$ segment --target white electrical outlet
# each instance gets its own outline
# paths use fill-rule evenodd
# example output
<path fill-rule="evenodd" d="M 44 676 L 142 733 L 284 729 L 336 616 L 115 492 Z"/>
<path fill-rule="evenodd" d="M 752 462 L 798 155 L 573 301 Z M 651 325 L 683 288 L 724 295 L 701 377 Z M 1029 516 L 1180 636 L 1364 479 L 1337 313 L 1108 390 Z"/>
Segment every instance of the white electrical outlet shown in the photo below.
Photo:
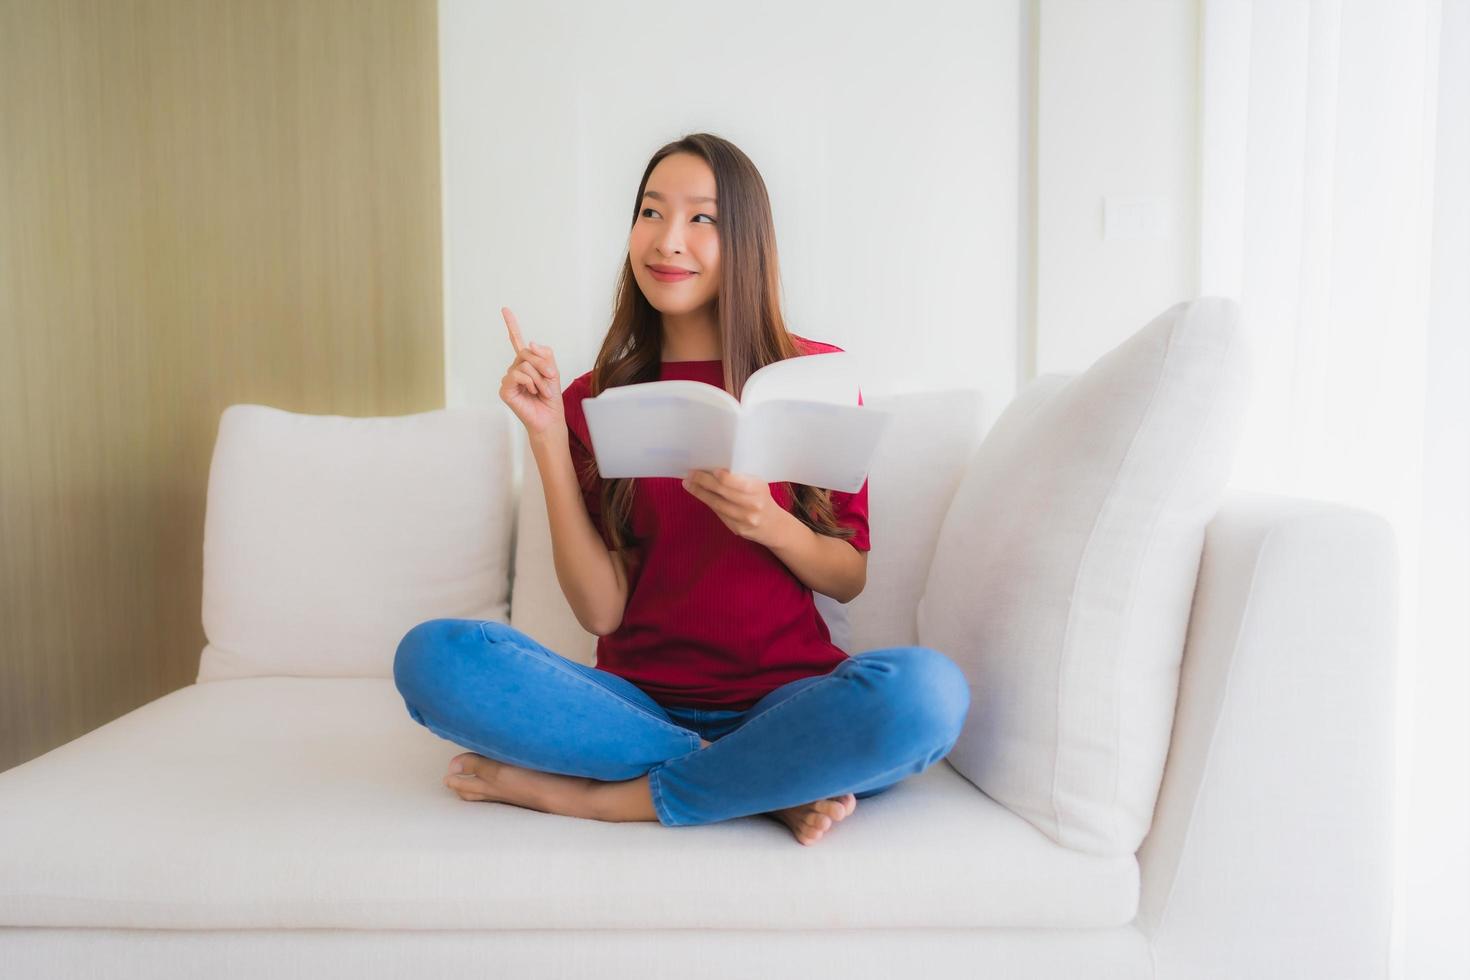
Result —
<path fill-rule="evenodd" d="M 1103 238 L 1107 241 L 1155 241 L 1167 238 L 1167 213 L 1164 199 L 1156 196 L 1140 195 L 1110 195 L 1103 198 L 1104 209 Z"/>

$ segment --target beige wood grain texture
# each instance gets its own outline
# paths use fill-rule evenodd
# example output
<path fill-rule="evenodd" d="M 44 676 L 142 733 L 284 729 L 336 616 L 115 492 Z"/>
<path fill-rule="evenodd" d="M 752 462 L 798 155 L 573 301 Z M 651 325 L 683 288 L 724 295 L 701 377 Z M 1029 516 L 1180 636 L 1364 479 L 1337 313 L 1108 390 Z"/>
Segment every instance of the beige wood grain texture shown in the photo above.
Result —
<path fill-rule="evenodd" d="M 436 0 L 187 0 L 0 0 L 0 770 L 14 766 L 193 681 L 204 639 L 200 618 L 204 505 L 209 464 L 220 413 L 233 402 L 261 403 L 299 412 L 368 416 L 426 411 L 444 406 Z"/>

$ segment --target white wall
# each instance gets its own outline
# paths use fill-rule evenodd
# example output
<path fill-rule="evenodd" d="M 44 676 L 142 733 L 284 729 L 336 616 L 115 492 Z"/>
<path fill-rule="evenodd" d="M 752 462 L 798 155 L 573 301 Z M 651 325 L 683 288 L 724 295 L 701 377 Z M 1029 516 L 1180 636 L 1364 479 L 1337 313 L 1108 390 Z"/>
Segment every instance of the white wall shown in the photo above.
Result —
<path fill-rule="evenodd" d="M 848 347 L 866 366 L 865 391 L 974 386 L 986 393 L 985 424 L 1038 372 L 1081 370 L 1169 305 L 1197 294 L 1197 5 L 1175 0 L 992 0 L 986 3 L 935 2 L 912 8 L 899 29 L 891 5 L 749 2 L 735 19 L 696 5 L 671 18 L 665 6 L 643 2 L 526 6 L 440 0 L 447 403 L 497 403 L 498 380 L 511 357 L 498 307 L 513 308 L 529 336 L 554 346 L 565 378 L 587 371 L 610 316 L 614 276 L 625 249 L 631 199 L 648 156 L 662 143 L 693 130 L 716 132 L 741 146 L 761 170 L 773 200 L 788 320 L 795 332 Z M 1104 238 L 1104 199 L 1155 208 L 1162 225 L 1155 236 L 1116 227 Z"/>
<path fill-rule="evenodd" d="M 566 381 L 589 369 L 611 314 L 615 275 L 624 256 L 637 182 L 657 147 L 688 132 L 710 131 L 740 145 L 761 171 L 772 199 L 789 327 L 796 333 L 846 347 L 864 364 L 864 391 L 979 387 L 989 416 L 1014 395 L 1017 371 L 1020 0 L 927 3 L 896 20 L 898 6 L 747 1 L 733 17 L 725 6 L 610 3 L 515 5 L 441 0 L 440 11 L 447 404 L 499 404 L 498 383 L 513 355 L 498 308 L 510 306 L 528 337 L 553 346 Z"/>
<path fill-rule="evenodd" d="M 1036 373 L 1081 371 L 1171 305 L 1197 296 L 1197 123 L 1198 5 L 1178 0 L 1039 0 L 1036 126 Z M 1123 205 L 1135 201 L 1162 219 L 1158 234 L 1116 224 L 1104 239 L 1104 199 Z"/>

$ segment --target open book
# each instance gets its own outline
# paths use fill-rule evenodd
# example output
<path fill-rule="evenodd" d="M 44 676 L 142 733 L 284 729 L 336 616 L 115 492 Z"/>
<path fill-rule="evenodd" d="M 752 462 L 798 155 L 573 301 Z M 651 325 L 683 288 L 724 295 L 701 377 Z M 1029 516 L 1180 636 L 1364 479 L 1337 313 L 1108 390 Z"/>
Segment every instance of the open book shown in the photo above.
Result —
<path fill-rule="evenodd" d="M 692 469 L 725 469 L 772 483 L 785 481 L 852 493 L 862 488 L 881 437 L 892 419 L 892 413 L 857 404 L 859 389 L 850 352 L 839 351 L 795 356 L 763 366 L 747 379 L 740 402 L 723 389 L 700 381 L 677 379 L 617 386 L 581 402 L 599 471 L 604 479 L 632 477 L 683 477 Z"/>

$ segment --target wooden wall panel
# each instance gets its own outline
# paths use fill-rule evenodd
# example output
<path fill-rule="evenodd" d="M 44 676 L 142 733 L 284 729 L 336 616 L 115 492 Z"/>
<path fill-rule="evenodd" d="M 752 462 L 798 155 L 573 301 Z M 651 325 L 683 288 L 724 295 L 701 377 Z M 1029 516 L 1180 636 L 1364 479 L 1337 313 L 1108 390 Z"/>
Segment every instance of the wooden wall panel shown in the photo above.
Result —
<path fill-rule="evenodd" d="M 0 0 L 0 770 L 19 764 L 193 680 L 204 638 L 200 621 L 203 517 L 208 468 L 220 412 L 234 402 L 264 403 L 292 411 L 362 416 L 405 414 L 444 406 L 443 373 L 436 0 L 188 0 Z"/>

